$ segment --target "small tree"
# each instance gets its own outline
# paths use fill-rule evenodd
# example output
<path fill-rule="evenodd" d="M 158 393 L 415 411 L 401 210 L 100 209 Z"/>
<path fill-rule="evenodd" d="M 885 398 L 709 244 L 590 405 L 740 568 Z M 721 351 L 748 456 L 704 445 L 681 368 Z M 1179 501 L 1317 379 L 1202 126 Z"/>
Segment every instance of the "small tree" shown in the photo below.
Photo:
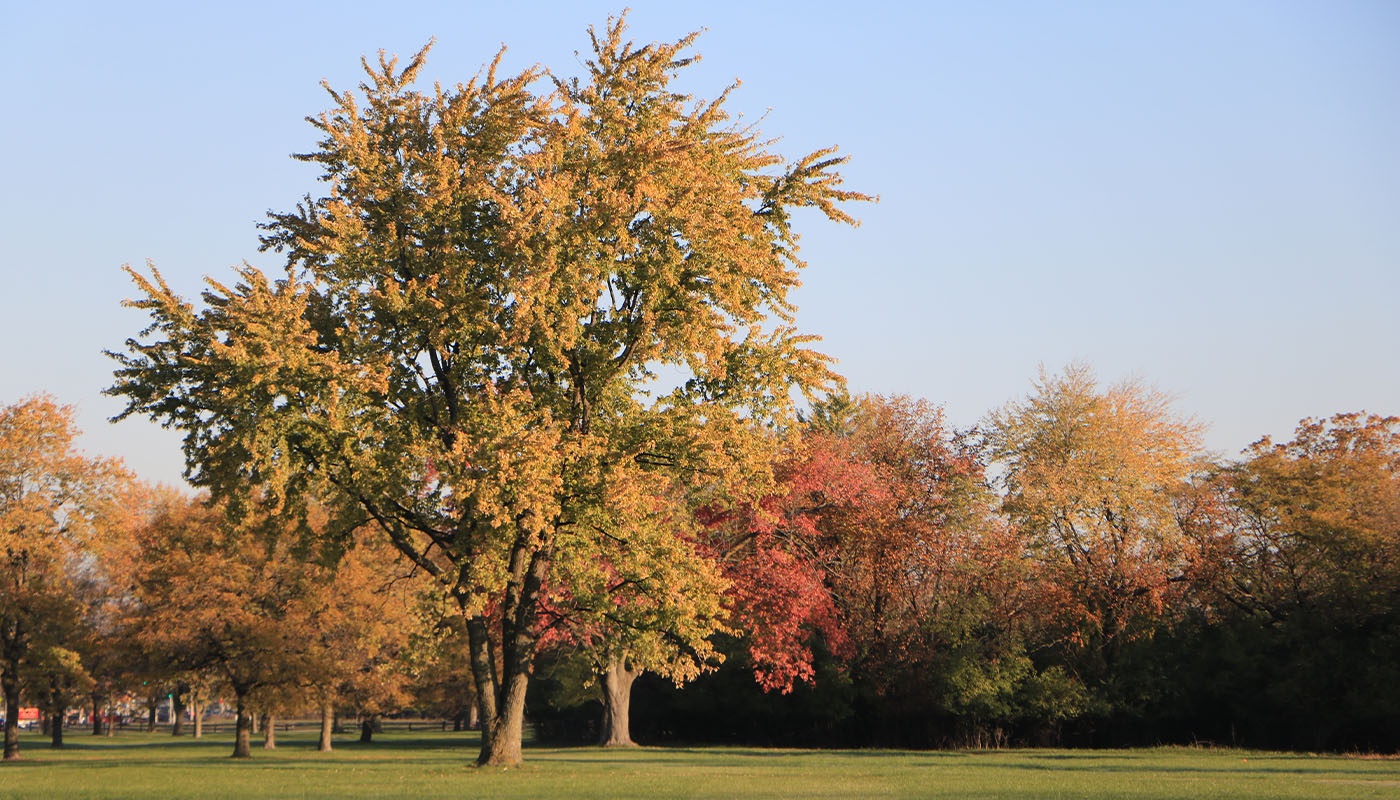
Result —
<path fill-rule="evenodd" d="M 136 577 L 136 598 L 141 606 L 137 636 L 150 651 L 164 654 L 166 668 L 181 670 L 213 669 L 235 693 L 237 712 L 234 758 L 249 758 L 255 692 L 265 693 L 293 685 L 313 666 L 310 651 L 317 588 L 326 580 L 325 570 L 313 562 L 292 555 L 287 533 L 270 524 L 236 523 L 221 506 L 180 499 L 167 506 L 142 530 L 140 567 Z"/>
<path fill-rule="evenodd" d="M 545 606 L 545 619 L 560 636 L 560 646 L 577 648 L 587 660 L 602 695 L 604 712 L 599 743 L 604 746 L 632 746 L 629 716 L 632 683 L 645 671 L 661 674 L 680 685 L 717 666 L 722 659 L 707 639 L 713 632 L 725 630 L 724 592 L 728 583 L 699 544 L 700 530 L 690 505 L 675 495 L 675 488 L 654 479 L 644 484 L 616 486 L 604 510 L 612 535 L 586 548 L 572 548 L 564 538 L 555 571 L 555 588 Z"/>
<path fill-rule="evenodd" d="M 428 589 L 421 574 L 386 543 L 363 534 L 335 565 L 332 578 L 318 588 L 317 596 L 309 600 L 314 609 L 310 621 L 310 667 L 302 678 L 308 693 L 317 700 L 321 711 L 320 751 L 329 752 L 336 705 L 352 708 L 367 720 L 400 707 L 407 701 L 409 676 L 407 666 L 411 642 L 421 622 L 415 612 L 421 597 Z"/>

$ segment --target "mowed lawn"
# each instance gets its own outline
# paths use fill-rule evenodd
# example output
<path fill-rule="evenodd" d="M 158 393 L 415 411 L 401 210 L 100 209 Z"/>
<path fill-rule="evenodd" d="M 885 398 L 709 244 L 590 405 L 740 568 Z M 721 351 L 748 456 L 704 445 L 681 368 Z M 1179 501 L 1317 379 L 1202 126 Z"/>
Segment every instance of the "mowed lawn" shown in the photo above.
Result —
<path fill-rule="evenodd" d="M 371 746 L 344 740 L 333 754 L 316 753 L 313 733 L 279 734 L 279 748 L 268 752 L 256 744 L 252 760 L 232 761 L 230 735 L 173 738 L 167 734 L 124 734 L 108 740 L 74 732 L 66 749 L 52 752 L 36 734 L 22 737 L 23 761 L 0 765 L 0 798 L 416 798 L 860 798 L 877 797 L 987 798 L 1400 798 L 1400 760 L 1175 748 L 1101 751 L 1028 750 L 933 752 L 899 751 L 818 751 L 726 747 L 605 750 L 594 748 L 528 748 L 523 769 L 473 769 L 475 737 L 464 733 L 382 733 Z"/>

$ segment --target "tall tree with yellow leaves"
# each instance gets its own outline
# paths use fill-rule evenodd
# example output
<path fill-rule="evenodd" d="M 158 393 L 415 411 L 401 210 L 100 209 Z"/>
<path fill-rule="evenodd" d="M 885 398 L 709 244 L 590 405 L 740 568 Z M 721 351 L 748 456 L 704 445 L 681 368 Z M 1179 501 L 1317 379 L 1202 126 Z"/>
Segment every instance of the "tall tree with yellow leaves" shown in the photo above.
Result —
<path fill-rule="evenodd" d="M 1168 396 L 1132 380 L 1100 389 L 1091 369 L 1082 364 L 1072 364 L 1060 375 L 1041 374 L 1033 394 L 990 415 L 985 425 L 991 454 L 1000 467 L 1005 511 L 1023 532 L 1063 594 L 1064 605 L 1077 616 L 1080 626 L 1075 633 L 1101 662 L 1099 668 L 1110 666 L 1122 643 L 1134 634 L 1134 622 L 1159 614 L 1175 586 L 1180 585 L 1191 556 L 1192 541 L 1181 529 L 1177 501 L 1191 476 L 1201 468 L 1200 424 L 1172 413 Z"/>
<path fill-rule="evenodd" d="M 313 121 L 325 138 L 303 159 L 323 166 L 330 193 L 267 222 L 266 246 L 289 254 L 288 273 L 277 281 L 244 266 L 231 286 L 212 281 L 199 311 L 168 288 L 157 273 L 135 276 L 153 325 L 122 354 L 113 393 L 128 398 L 127 414 L 147 414 L 183 430 L 190 478 L 219 492 L 256 485 L 270 503 L 294 507 L 307 496 L 329 497 L 341 528 L 378 522 L 406 556 L 440 581 L 465 614 L 483 732 L 481 764 L 519 763 L 526 688 L 539 635 L 538 612 L 561 541 L 580 549 L 626 531 L 607 511 L 611 488 L 658 469 L 722 498 L 772 484 L 754 425 L 791 416 L 792 390 L 821 387 L 836 378 L 794 327 L 790 293 L 801 269 L 792 212 L 807 206 L 837 222 L 853 222 L 837 204 L 867 197 L 842 190 L 833 148 L 786 163 L 752 127 L 734 124 L 724 109 L 728 92 L 700 103 L 671 87 L 696 35 L 671 43 L 632 45 L 619 18 L 591 35 L 592 51 L 582 77 L 562 80 L 535 68 L 503 79 L 494 64 L 466 85 L 416 90 L 427 48 L 402 68 L 382 55 L 358 93 L 330 90 L 335 108 Z M 657 384 L 661 370 L 683 376 L 673 391 Z"/>

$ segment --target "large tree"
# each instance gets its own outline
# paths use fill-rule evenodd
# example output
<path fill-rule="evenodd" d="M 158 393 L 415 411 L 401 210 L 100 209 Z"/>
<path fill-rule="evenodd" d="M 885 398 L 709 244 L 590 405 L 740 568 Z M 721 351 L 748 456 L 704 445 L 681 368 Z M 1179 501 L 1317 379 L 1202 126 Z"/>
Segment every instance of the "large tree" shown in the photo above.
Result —
<path fill-rule="evenodd" d="M 39 395 L 0 409 L 0 677 L 6 709 L 4 760 L 19 759 L 17 728 L 21 676 L 31 661 L 61 642 L 60 631 L 73 629 L 71 622 L 82 615 L 75 584 L 84 545 L 99 528 L 100 521 L 111 516 L 126 475 L 115 462 L 83 457 L 74 447 L 75 431 L 72 408 L 58 405 L 51 397 Z"/>
<path fill-rule="evenodd" d="M 621 19 L 590 33 L 592 53 L 580 78 L 560 79 L 535 69 L 501 79 L 496 62 L 470 83 L 423 92 L 413 88 L 427 49 L 402 68 L 382 55 L 358 93 L 331 91 L 335 108 L 312 121 L 324 136 L 318 150 L 300 157 L 323 167 L 329 194 L 269 220 L 265 245 L 288 254 L 288 272 L 276 281 L 245 265 L 232 286 L 212 282 L 199 311 L 168 288 L 158 274 L 135 276 L 153 325 L 121 355 L 114 392 L 129 399 L 125 414 L 148 414 L 184 431 L 189 478 L 220 493 L 256 485 L 265 501 L 292 509 L 310 494 L 327 497 L 342 528 L 375 520 L 409 559 L 439 580 L 465 613 L 483 732 L 481 764 L 519 762 L 525 694 L 538 637 L 538 613 L 558 547 L 583 548 L 626 532 L 607 502 L 613 487 L 662 469 L 721 498 L 769 483 L 753 426 L 789 414 L 794 386 L 807 390 L 834 380 L 825 360 L 793 327 L 789 297 L 802 266 L 792 225 L 794 211 L 809 206 L 835 221 L 852 221 L 836 204 L 865 197 L 842 189 L 831 148 L 785 163 L 752 126 L 730 122 L 723 94 L 700 103 L 670 86 L 695 37 L 638 47 L 625 40 Z"/>

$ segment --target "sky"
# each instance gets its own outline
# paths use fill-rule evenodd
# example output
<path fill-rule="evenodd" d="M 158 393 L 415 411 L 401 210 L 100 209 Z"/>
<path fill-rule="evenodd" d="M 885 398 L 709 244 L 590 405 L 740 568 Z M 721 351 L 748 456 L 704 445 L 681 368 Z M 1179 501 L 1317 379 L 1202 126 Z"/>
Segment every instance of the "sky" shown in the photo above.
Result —
<path fill-rule="evenodd" d="M 673 40 L 701 28 L 700 63 L 683 73 L 682 88 L 706 98 L 741 80 L 729 106 L 779 140 L 774 148 L 792 158 L 835 143 L 849 156 L 845 187 L 879 196 L 879 203 L 854 207 L 858 229 L 803 217 L 804 284 L 795 297 L 800 329 L 819 335 L 853 392 L 913 395 L 944 405 L 950 422 L 962 428 L 1029 392 L 1038 368 L 1088 362 L 1105 383 L 1135 376 L 1177 396 L 1175 409 L 1207 423 L 1206 446 L 1227 458 L 1265 434 L 1287 439 L 1299 419 L 1356 410 L 1400 415 L 1400 6 L 1387 0 L 1116 2 L 633 2 L 628 19 L 634 41 Z M 122 404 L 101 394 L 115 364 L 102 355 L 144 328 L 143 314 L 120 306 L 134 291 L 120 267 L 150 261 L 187 297 L 240 261 L 275 270 L 279 257 L 257 252 L 257 222 L 322 189 L 315 168 L 288 157 L 314 148 L 315 132 L 304 118 L 330 108 L 321 80 L 341 90 L 359 85 L 361 55 L 410 54 L 435 39 L 424 76 L 450 84 L 470 80 L 504 43 L 509 71 L 540 63 L 563 77 L 580 73 L 588 30 L 623 8 L 603 3 L 10 3 L 0 34 L 8 96 L 0 132 L 0 404 L 45 391 L 76 407 L 86 453 L 121 457 L 147 481 L 180 482 L 179 436 L 140 419 L 109 424 Z"/>

